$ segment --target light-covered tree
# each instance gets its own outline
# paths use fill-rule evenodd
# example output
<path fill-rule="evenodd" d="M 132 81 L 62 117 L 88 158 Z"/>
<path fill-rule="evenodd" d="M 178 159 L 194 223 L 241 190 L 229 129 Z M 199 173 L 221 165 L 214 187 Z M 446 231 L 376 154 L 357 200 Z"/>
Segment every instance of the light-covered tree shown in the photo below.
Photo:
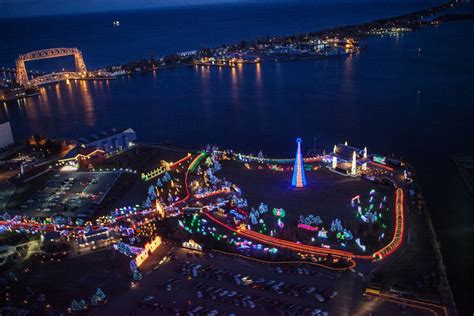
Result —
<path fill-rule="evenodd" d="M 77 301 L 78 300 L 73 299 L 72 303 L 71 301 L 71 305 L 70 307 L 72 311 L 76 312 L 81 310 L 81 307 Z"/>
<path fill-rule="evenodd" d="M 98 296 L 94 294 L 94 296 L 93 294 L 91 298 L 90 302 L 91 300 L 91 305 L 93 306 L 97 306 L 99 301 L 98 297 L 96 297 Z"/>
<path fill-rule="evenodd" d="M 133 274 L 133 279 L 136 281 L 140 281 L 142 278 L 142 274 L 137 270 L 135 270 Z"/>
<path fill-rule="evenodd" d="M 97 288 L 95 295 L 98 297 L 99 301 L 104 301 L 106 297 L 105 293 L 99 288 Z"/>
<path fill-rule="evenodd" d="M 268 207 L 269 206 L 263 203 L 262 202 L 259 206 L 258 210 L 260 214 L 262 214 L 267 213 L 269 209 Z"/>

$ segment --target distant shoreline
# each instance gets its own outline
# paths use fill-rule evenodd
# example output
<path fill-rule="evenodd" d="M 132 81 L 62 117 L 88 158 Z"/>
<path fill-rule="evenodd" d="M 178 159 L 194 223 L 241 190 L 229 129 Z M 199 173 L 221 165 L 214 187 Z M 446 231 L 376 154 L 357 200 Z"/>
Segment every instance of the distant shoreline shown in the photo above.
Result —
<path fill-rule="evenodd" d="M 367 37 L 375 35 L 394 35 L 404 32 L 413 31 L 426 26 L 438 25 L 444 22 L 470 19 L 474 18 L 474 14 L 447 14 L 445 11 L 456 6 L 464 4 L 454 0 L 450 0 L 442 4 L 392 17 L 376 19 L 369 22 L 332 27 L 321 30 L 282 36 L 274 36 L 231 44 L 225 44 L 218 47 L 200 48 L 190 52 L 169 54 L 164 56 L 145 59 L 132 60 L 128 62 L 96 68 L 95 70 L 106 70 L 118 77 L 119 76 L 152 71 L 165 68 L 194 65 L 224 67 L 233 67 L 240 63 L 254 63 L 272 61 L 318 60 L 333 57 L 341 57 L 359 52 L 368 46 L 359 47 L 359 41 Z M 330 39 L 334 41 L 322 44 L 323 49 L 316 50 L 315 46 L 318 41 L 324 41 Z M 347 50 L 348 39 L 352 40 Z"/>
<path fill-rule="evenodd" d="M 284 36 L 273 36 L 254 40 L 247 42 L 243 40 L 239 43 L 229 44 L 224 44 L 218 47 L 202 48 L 197 49 L 190 54 L 176 53 L 156 58 L 142 59 L 104 67 L 109 71 L 116 69 L 123 70 L 130 74 L 155 70 L 162 68 L 185 65 L 203 64 L 202 58 L 221 58 L 214 66 L 228 66 L 232 56 L 241 56 L 241 63 L 254 63 L 255 59 L 250 57 L 258 57 L 261 61 L 276 59 L 269 55 L 269 49 L 278 45 L 283 46 L 307 45 L 320 39 L 331 38 L 345 39 L 351 38 L 357 41 L 372 35 L 390 35 L 403 32 L 413 31 L 426 26 L 438 25 L 444 22 L 474 18 L 474 14 L 441 14 L 446 10 L 463 4 L 454 0 L 449 0 L 443 4 L 392 17 L 376 19 L 369 22 L 334 27 L 317 31 L 301 33 Z M 307 59 L 319 59 L 342 55 L 337 53 L 327 55 L 315 53 L 308 55 L 290 54 L 275 58 L 280 61 Z M 354 53 L 359 51 L 358 43 L 354 43 Z"/>

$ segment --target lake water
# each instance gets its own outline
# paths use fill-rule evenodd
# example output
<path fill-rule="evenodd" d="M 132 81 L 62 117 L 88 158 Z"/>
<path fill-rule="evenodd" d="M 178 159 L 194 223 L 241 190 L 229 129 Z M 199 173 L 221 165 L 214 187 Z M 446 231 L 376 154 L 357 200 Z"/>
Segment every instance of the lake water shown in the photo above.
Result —
<path fill-rule="evenodd" d="M 280 63 L 271 62 L 234 68 L 181 67 L 134 75 L 107 82 L 64 82 L 44 87 L 41 96 L 0 106 L 0 119 L 10 120 L 16 137 L 23 137 L 37 132 L 52 137 L 73 138 L 113 127 L 131 127 L 136 130 L 139 140 L 150 142 L 169 142 L 186 145 L 202 145 L 210 143 L 251 152 L 260 150 L 269 155 L 293 155 L 295 136 L 303 137 L 305 149 L 312 148 L 314 138 L 317 147 L 331 149 L 334 143 L 347 141 L 356 146 L 367 146 L 369 150 L 382 153 L 397 152 L 407 157 L 415 166 L 435 224 L 448 268 L 448 273 L 460 308 L 466 311 L 473 302 L 461 298 L 472 296 L 473 262 L 471 252 L 474 239 L 474 204 L 452 161 L 452 155 L 474 154 L 473 140 L 474 136 L 474 21 L 462 21 L 391 37 L 373 37 L 366 40 L 368 50 L 347 58 Z M 47 47 L 74 46 L 82 49 L 88 67 L 98 67 L 144 57 L 255 38 L 270 34 L 288 34 L 365 21 L 375 18 L 396 15 L 431 4 L 419 2 L 384 5 L 369 4 L 337 6 L 326 4 L 262 5 L 235 5 L 166 9 L 153 11 L 61 17 L 6 20 L 0 21 L 0 42 L 10 44 L 0 46 L 0 65 L 12 66 L 18 54 Z M 32 63 L 31 69 L 71 68 L 72 62 L 66 58 L 49 63 Z M 113 29 L 111 21 L 119 18 L 122 26 Z"/>

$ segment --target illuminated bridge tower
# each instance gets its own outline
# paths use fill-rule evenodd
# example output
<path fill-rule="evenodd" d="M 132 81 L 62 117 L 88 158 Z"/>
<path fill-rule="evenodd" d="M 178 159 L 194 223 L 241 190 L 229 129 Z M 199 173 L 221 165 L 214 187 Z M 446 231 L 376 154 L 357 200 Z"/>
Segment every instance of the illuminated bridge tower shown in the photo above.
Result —
<path fill-rule="evenodd" d="M 304 171 L 304 163 L 301 152 L 301 144 L 302 140 L 301 138 L 297 138 L 296 140 L 297 144 L 297 149 L 292 180 L 292 186 L 297 188 L 301 188 L 305 186 L 306 186 L 306 181 Z"/>

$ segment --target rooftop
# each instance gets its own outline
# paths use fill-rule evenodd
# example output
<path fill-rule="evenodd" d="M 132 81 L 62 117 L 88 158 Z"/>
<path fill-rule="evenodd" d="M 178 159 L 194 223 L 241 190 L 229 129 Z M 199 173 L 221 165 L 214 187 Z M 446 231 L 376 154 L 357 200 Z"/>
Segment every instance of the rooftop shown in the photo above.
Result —
<path fill-rule="evenodd" d="M 335 153 L 331 153 L 334 155 L 339 158 L 341 158 L 345 160 L 352 160 L 353 153 L 355 150 L 358 159 L 359 158 L 363 157 L 364 150 L 347 145 L 343 144 L 339 144 L 335 146 Z"/>
<path fill-rule="evenodd" d="M 86 147 L 76 146 L 70 150 L 61 160 L 68 160 L 75 159 L 79 156 L 89 157 L 92 154 L 97 151 L 103 152 L 103 150 L 98 149 L 94 147 Z"/>
<path fill-rule="evenodd" d="M 135 133 L 135 131 L 131 128 L 122 128 L 116 129 L 118 128 L 113 128 L 111 129 L 106 131 L 102 131 L 97 133 L 92 134 L 86 137 L 79 138 L 78 141 L 80 143 L 85 143 L 85 144 L 97 141 L 101 139 L 107 138 L 110 137 L 123 133 Z"/>

